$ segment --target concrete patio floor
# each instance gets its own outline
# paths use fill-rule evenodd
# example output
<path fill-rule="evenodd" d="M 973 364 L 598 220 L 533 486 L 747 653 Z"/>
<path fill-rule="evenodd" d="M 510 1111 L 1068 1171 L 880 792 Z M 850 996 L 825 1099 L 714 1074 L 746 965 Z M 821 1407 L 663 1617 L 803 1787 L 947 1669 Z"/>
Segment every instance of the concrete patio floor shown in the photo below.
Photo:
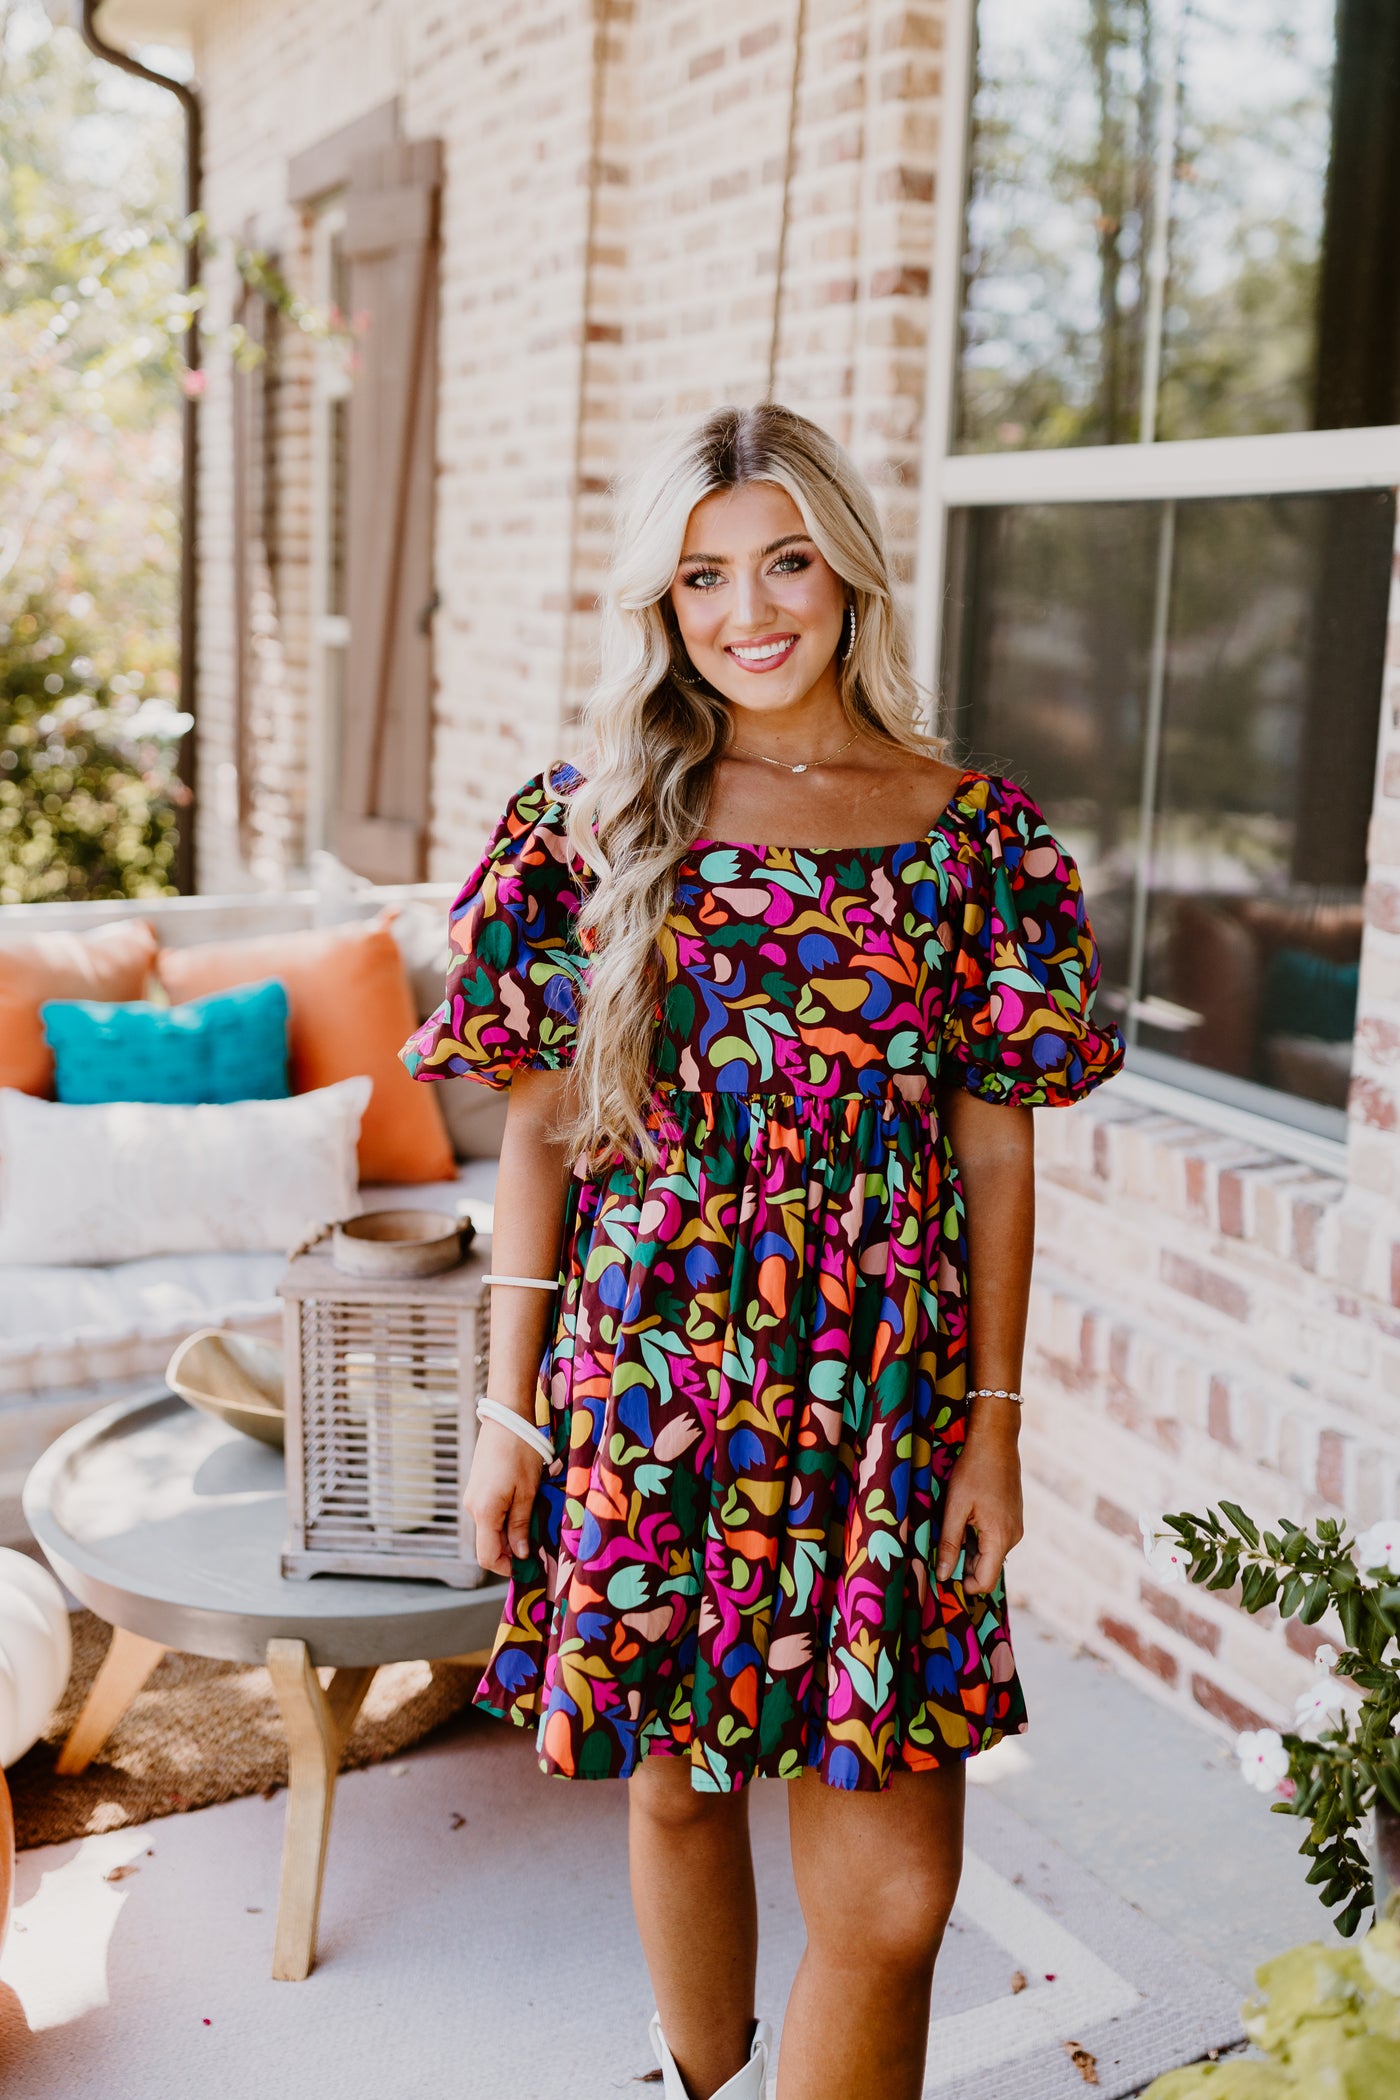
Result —
<path fill-rule="evenodd" d="M 246 1800 L 20 1857 L 15 1924 L 0 1967 L 0 2082 L 9 2100 L 363 2100 L 590 2100 L 630 2090 L 649 2064 L 644 2025 L 651 2006 L 627 1901 L 623 1790 L 540 1782 L 523 1736 L 471 1715 L 399 1764 L 348 1775 L 341 1783 L 328 1867 L 318 1968 L 305 1984 L 272 1984 L 268 1975 L 284 1797 Z M 1227 1749 L 1021 1614 L 1017 1649 L 1033 1717 L 1031 1735 L 973 1762 L 975 1781 L 1242 1994 L 1259 1959 L 1329 1929 L 1294 1856 L 1298 1829 L 1245 1790 Z M 782 1787 L 756 1789 L 754 1823 L 766 1944 L 759 1990 L 766 2011 L 780 2005 L 801 1941 L 786 1859 Z M 601 2015 L 618 2037 L 612 2060 L 580 2075 Z"/>

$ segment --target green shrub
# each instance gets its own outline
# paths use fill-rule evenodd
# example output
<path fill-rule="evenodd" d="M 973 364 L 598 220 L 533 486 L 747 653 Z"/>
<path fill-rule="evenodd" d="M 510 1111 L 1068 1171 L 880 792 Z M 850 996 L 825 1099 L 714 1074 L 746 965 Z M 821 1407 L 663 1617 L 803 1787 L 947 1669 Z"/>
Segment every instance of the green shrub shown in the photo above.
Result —
<path fill-rule="evenodd" d="M 31 597 L 7 624 L 0 623 L 0 903 L 172 894 L 178 811 L 187 794 L 174 772 L 178 736 L 190 723 L 161 698 L 143 698 L 138 674 L 103 676 L 96 667 L 96 647 L 74 613 Z"/>
<path fill-rule="evenodd" d="M 1400 1923 L 1385 1920 L 1351 1946 L 1312 1944 L 1291 1950 L 1262 1966 L 1256 1976 L 1260 1996 L 1244 2006 L 1244 2030 L 1266 2060 L 1243 2059 L 1188 2067 L 1157 2079 L 1142 2100 L 1393 2100 L 1400 2091 Z"/>

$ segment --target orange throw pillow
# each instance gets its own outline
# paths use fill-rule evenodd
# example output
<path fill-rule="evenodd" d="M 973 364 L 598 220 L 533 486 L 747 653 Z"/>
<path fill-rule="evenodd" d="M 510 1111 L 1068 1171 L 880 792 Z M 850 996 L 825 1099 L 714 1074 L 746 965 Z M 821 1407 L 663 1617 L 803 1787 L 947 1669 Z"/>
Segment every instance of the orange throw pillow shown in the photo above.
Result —
<path fill-rule="evenodd" d="M 53 1059 L 42 1030 L 39 1009 L 44 1001 L 77 999 L 117 1002 L 141 1001 L 145 994 L 147 977 L 155 961 L 158 944 L 154 928 L 144 919 L 130 919 L 105 924 L 84 935 L 65 930 L 0 941 L 0 1085 L 38 1096 L 49 1096 L 53 1089 Z"/>
<path fill-rule="evenodd" d="M 173 1004 L 268 977 L 281 980 L 288 995 L 291 1084 L 295 1094 L 321 1088 L 361 1073 L 372 1078 L 373 1092 L 361 1126 L 358 1161 L 362 1183 L 422 1183 L 455 1178 L 456 1162 L 432 1091 L 414 1083 L 398 1059 L 399 1048 L 418 1023 L 412 993 L 391 927 L 392 908 L 374 922 L 161 950 L 156 968 Z"/>

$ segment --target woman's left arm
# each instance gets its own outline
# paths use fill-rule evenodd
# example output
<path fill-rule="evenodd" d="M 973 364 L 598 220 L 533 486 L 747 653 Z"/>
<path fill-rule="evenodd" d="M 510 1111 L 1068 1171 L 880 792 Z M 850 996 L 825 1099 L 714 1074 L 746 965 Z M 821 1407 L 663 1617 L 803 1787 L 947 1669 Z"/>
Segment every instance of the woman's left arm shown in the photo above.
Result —
<path fill-rule="evenodd" d="M 1034 1241 L 1033 1111 L 985 1101 L 964 1090 L 949 1089 L 941 1100 L 945 1126 L 959 1173 L 966 1205 L 968 1321 L 967 1387 L 1019 1390 Z M 1006 1555 L 1022 1536 L 1023 1520 L 1019 1451 L 1020 1406 L 1014 1401 L 984 1396 L 972 1401 L 964 1446 L 946 1485 L 936 1571 L 940 1582 L 952 1576 L 969 1524 L 975 1528 L 979 1552 L 964 1585 L 973 1595 L 989 1592 L 998 1580 Z"/>

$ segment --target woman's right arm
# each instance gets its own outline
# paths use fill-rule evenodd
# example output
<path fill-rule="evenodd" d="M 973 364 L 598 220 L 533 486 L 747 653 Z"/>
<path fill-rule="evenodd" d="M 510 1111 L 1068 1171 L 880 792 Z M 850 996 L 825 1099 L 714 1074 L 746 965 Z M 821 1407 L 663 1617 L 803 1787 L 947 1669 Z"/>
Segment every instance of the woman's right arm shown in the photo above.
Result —
<path fill-rule="evenodd" d="M 512 1080 L 497 1180 L 490 1266 L 493 1273 L 544 1279 L 559 1271 L 564 1215 L 574 1153 L 557 1136 L 569 1073 L 522 1069 Z M 541 1461 L 527 1444 L 497 1423 L 481 1422 L 463 1501 L 476 1526 L 476 1557 L 484 1570 L 509 1576 L 512 1558 L 527 1553 L 530 1510 L 541 1479 Z M 505 1286 L 491 1289 L 488 1395 L 534 1423 L 538 1375 L 557 1312 L 558 1296 L 543 1291 Z"/>

